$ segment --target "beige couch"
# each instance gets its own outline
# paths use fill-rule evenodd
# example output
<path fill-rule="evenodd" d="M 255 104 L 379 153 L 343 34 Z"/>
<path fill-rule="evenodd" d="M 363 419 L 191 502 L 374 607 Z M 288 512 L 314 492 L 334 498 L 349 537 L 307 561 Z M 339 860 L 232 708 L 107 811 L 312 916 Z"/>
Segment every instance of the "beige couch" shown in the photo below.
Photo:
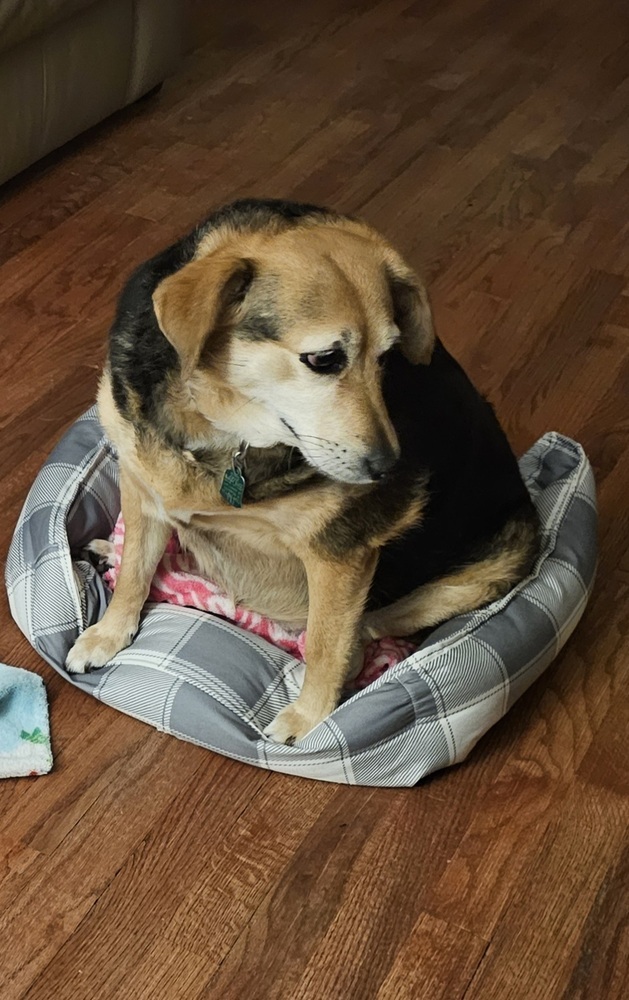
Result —
<path fill-rule="evenodd" d="M 0 184 L 44 155 L 117 110 L 134 101 L 161 82 L 176 66 L 180 51 L 181 25 L 181 0 L 0 0 Z"/>

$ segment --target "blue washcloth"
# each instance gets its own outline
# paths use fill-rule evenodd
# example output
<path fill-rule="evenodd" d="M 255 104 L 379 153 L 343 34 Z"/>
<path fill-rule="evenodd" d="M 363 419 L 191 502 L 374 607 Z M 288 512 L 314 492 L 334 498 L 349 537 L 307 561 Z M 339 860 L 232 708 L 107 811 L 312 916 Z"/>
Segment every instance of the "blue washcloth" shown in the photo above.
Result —
<path fill-rule="evenodd" d="M 0 663 L 0 778 L 46 774 L 51 770 L 53 761 L 51 747 L 46 690 L 43 681 L 37 674 Z"/>

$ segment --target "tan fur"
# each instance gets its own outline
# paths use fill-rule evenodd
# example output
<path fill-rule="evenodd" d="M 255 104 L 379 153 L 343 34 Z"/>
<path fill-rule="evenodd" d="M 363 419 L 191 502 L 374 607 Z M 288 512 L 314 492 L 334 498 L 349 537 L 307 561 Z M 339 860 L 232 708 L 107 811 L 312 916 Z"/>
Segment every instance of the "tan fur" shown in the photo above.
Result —
<path fill-rule="evenodd" d="M 233 251 L 223 250 L 215 252 L 211 257 L 194 261 L 160 283 L 153 296 L 154 309 L 160 328 L 176 349 L 183 363 L 182 375 L 187 378 L 192 374 L 196 367 L 209 330 L 215 328 L 220 316 L 223 291 L 229 279 L 237 276 L 239 269 L 242 265 L 240 256 Z"/>
<path fill-rule="evenodd" d="M 426 497 L 419 486 L 393 524 L 374 532 L 368 543 L 343 553 L 330 544 L 330 528 L 351 496 L 364 490 L 363 457 L 380 448 L 395 454 L 400 448 L 382 396 L 378 357 L 396 342 L 414 363 L 429 361 L 435 339 L 427 295 L 398 254 L 365 224 L 346 220 L 314 224 L 307 220 L 291 230 L 270 224 L 264 231 L 244 234 L 224 225 L 201 239 L 194 260 L 160 283 L 152 297 L 159 326 L 179 354 L 182 370 L 171 375 L 163 403 L 162 424 L 185 447 L 173 448 L 142 422 L 139 403 L 125 419 L 114 402 L 109 372 L 104 373 L 98 399 L 101 420 L 120 455 L 122 509 L 127 531 L 121 569 L 113 599 L 103 619 L 81 636 L 66 661 L 73 672 L 104 664 L 132 640 L 158 559 L 173 526 L 206 574 L 218 582 L 235 600 L 277 620 L 308 625 L 306 679 L 299 699 L 280 714 L 267 731 L 275 739 L 290 743 L 303 736 L 335 707 L 345 678 L 356 665 L 363 611 L 381 547 L 421 519 Z M 220 495 L 220 474 L 212 475 L 195 459 L 195 448 L 210 448 L 218 470 L 227 468 L 243 440 L 260 449 L 293 444 L 290 425 L 282 420 L 283 409 L 304 419 L 295 438 L 308 463 L 325 474 L 302 489 L 258 500 L 240 510 L 227 506 Z M 489 600 L 499 581 L 511 575 L 508 553 L 423 588 L 390 608 L 364 618 L 363 635 L 405 634 Z M 228 335 L 243 317 L 243 306 L 233 291 L 251 266 L 257 271 L 251 293 L 258 315 L 280 317 L 282 338 L 246 339 Z M 341 338 L 349 361 L 341 379 L 312 378 L 299 356 L 327 349 Z M 406 283 L 403 330 L 392 324 L 389 279 Z"/>

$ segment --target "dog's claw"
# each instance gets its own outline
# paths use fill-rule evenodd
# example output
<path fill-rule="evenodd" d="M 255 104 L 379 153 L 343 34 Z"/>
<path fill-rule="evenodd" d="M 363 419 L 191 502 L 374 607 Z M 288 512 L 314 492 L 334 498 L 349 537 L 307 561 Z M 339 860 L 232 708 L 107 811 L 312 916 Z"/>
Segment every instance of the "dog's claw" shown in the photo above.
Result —
<path fill-rule="evenodd" d="M 86 673 L 104 666 L 119 652 L 128 646 L 132 640 L 134 633 L 121 633 L 110 634 L 101 627 L 100 622 L 86 630 L 78 639 L 66 657 L 66 667 L 69 673 Z"/>
<path fill-rule="evenodd" d="M 264 730 L 264 734 L 274 742 L 292 746 L 299 741 L 313 729 L 326 717 L 327 713 L 315 716 L 304 713 L 296 702 L 281 710 L 275 718 Z"/>
<path fill-rule="evenodd" d="M 111 569 L 115 564 L 115 549 L 114 545 L 111 541 L 104 539 L 94 539 L 87 544 L 86 549 L 98 557 L 100 563 Z"/>

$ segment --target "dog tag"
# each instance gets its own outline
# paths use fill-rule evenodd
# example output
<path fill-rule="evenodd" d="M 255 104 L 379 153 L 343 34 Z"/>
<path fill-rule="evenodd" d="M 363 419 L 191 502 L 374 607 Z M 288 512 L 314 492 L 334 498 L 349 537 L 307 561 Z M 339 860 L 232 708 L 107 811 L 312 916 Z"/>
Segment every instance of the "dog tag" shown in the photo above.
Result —
<path fill-rule="evenodd" d="M 241 508 L 246 484 L 245 479 L 241 472 L 235 468 L 231 468 L 225 472 L 220 489 L 220 494 L 223 499 L 234 508 Z"/>

